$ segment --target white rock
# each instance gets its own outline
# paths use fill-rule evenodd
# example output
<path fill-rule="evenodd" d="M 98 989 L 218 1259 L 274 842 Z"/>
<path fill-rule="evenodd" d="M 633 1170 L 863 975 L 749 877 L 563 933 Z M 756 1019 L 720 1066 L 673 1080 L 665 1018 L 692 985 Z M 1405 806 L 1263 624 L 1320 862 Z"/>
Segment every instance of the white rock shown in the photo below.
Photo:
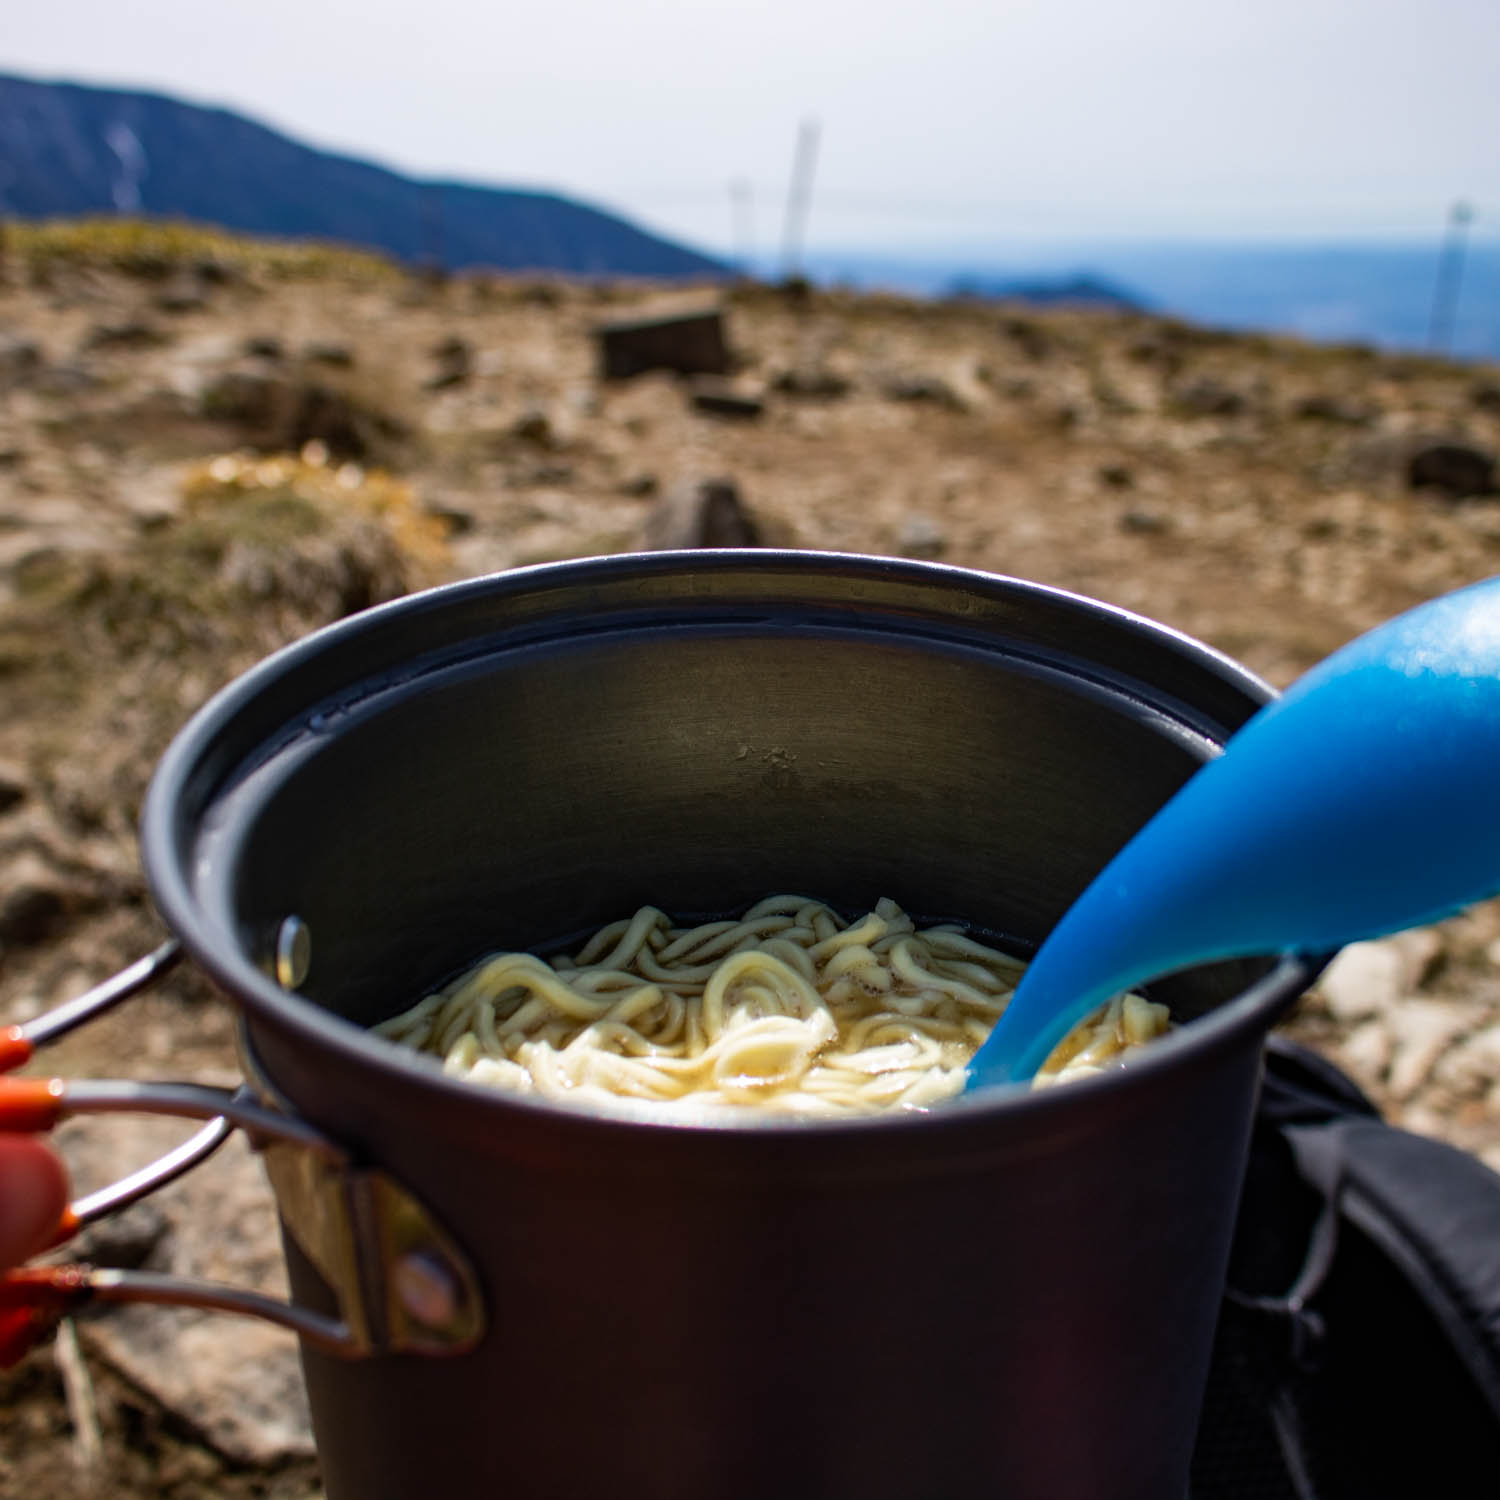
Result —
<path fill-rule="evenodd" d="M 1373 1019 L 1358 1025 L 1336 1046 L 1337 1060 L 1344 1066 L 1365 1086 L 1374 1086 L 1381 1081 L 1389 1064 L 1393 1048 L 1393 1040 L 1390 1029 L 1380 1020 Z"/>
<path fill-rule="evenodd" d="M 1474 1033 L 1449 1051 L 1434 1069 L 1438 1079 L 1461 1095 L 1483 1094 L 1500 1085 L 1500 1022 L 1496 1022 Z"/>
<path fill-rule="evenodd" d="M 1327 1008 L 1336 1019 L 1347 1022 L 1385 1012 L 1399 1000 L 1405 987 L 1406 966 L 1399 951 L 1385 941 L 1351 943 L 1338 954 L 1318 981 L 1317 990 Z"/>
<path fill-rule="evenodd" d="M 1408 991 L 1421 987 L 1434 971 L 1445 952 L 1444 940 L 1436 929 L 1429 927 L 1419 927 L 1400 932 L 1381 940 L 1381 945 L 1393 948 L 1400 957 L 1403 967 L 1403 988 Z"/>
<path fill-rule="evenodd" d="M 898 549 L 904 556 L 920 558 L 935 558 L 942 555 L 948 544 L 946 534 L 941 526 L 930 517 L 923 514 L 912 514 L 905 518 L 898 529 L 897 540 Z"/>
<path fill-rule="evenodd" d="M 1475 1025 L 1484 1011 L 1475 1005 L 1426 999 L 1408 999 L 1396 1002 L 1386 1013 L 1385 1020 L 1392 1034 L 1395 1049 L 1387 1086 L 1396 1099 L 1408 1099 L 1426 1080 L 1441 1055 L 1458 1036 Z"/>

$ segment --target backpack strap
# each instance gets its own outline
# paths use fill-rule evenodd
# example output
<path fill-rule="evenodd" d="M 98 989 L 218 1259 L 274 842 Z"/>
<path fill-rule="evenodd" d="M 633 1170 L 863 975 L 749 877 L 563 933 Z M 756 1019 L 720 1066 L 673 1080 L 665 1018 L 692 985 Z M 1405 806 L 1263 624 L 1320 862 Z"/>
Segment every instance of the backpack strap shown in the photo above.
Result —
<path fill-rule="evenodd" d="M 1369 1119 L 1353 1117 L 1322 1126 L 1292 1126 L 1284 1131 L 1301 1175 L 1390 1258 L 1425 1304 L 1500 1424 L 1500 1176 L 1461 1150 Z"/>
<path fill-rule="evenodd" d="M 1275 1037 L 1267 1046 L 1266 1068 L 1194 1470 L 1194 1496 L 1252 1500 L 1348 1500 L 1408 1492 L 1429 1463 L 1430 1444 L 1396 1414 L 1411 1409 L 1442 1430 L 1427 1435 L 1452 1446 L 1445 1474 L 1466 1455 L 1500 1451 L 1500 1176 L 1464 1152 L 1384 1124 L 1370 1100 L 1334 1065 L 1307 1049 Z M 1350 1437 L 1367 1409 L 1376 1425 L 1369 1442 Z"/>

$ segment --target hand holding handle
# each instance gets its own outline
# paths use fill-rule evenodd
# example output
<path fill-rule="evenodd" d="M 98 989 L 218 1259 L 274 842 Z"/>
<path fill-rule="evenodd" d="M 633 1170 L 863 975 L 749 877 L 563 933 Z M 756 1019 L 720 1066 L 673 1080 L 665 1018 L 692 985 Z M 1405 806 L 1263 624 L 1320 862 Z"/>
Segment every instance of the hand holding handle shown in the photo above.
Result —
<path fill-rule="evenodd" d="M 483 1298 L 468 1261 L 419 1201 L 385 1173 L 354 1161 L 345 1149 L 296 1117 L 261 1103 L 247 1088 L 236 1092 L 185 1084 L 0 1077 L 0 1159 L 9 1144 L 42 1149 L 18 1138 L 42 1134 L 69 1116 L 83 1113 L 142 1112 L 207 1121 L 191 1139 L 137 1172 L 77 1202 L 51 1219 L 51 1247 L 61 1243 L 90 1221 L 136 1200 L 206 1158 L 237 1126 L 263 1156 L 285 1224 L 335 1292 L 341 1316 L 333 1317 L 249 1291 L 169 1275 L 71 1265 L 0 1270 L 0 1367 L 13 1363 L 74 1308 L 89 1302 L 153 1302 L 252 1315 L 288 1328 L 314 1348 L 349 1359 L 391 1353 L 446 1355 L 471 1349 L 484 1331 Z M 171 942 L 107 982 L 31 1023 L 0 1033 L 0 1074 L 32 1059 L 35 1048 L 135 993 L 177 960 L 177 945 Z M 50 1247 L 32 1242 L 19 1255 Z M 0 1176 L 0 1213 L 6 1200 Z"/>

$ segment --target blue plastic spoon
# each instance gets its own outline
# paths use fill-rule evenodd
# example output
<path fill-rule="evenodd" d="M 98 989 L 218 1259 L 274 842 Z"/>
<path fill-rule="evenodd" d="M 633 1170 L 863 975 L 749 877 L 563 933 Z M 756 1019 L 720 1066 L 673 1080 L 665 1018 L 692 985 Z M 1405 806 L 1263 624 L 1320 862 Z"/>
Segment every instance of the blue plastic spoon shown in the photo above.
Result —
<path fill-rule="evenodd" d="M 1322 662 L 1256 715 L 1134 836 L 1072 905 L 1044 942 L 991 1035 L 971 1061 L 967 1089 L 1028 1081 L 1071 1027 L 1112 995 L 1173 972 L 1212 960 L 1289 951 L 1311 954 L 1439 919 L 1500 890 L 1500 583 L 1500 576 L 1429 602 L 1363 635 Z"/>

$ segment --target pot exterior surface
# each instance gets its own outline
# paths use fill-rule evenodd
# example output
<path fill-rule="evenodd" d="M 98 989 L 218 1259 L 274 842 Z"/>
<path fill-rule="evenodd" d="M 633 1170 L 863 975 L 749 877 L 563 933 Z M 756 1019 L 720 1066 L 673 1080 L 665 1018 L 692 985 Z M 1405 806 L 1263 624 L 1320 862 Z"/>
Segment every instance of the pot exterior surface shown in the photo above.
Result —
<path fill-rule="evenodd" d="M 1023 949 L 1036 943 L 1107 858 L 1268 695 L 1262 684 L 1197 643 L 1091 601 L 962 570 L 809 554 L 694 553 L 557 565 L 441 590 L 360 616 L 274 657 L 203 710 L 163 760 L 145 815 L 147 872 L 169 922 L 244 1010 L 256 1063 L 291 1107 L 406 1183 L 470 1254 L 486 1297 L 490 1327 L 477 1350 L 451 1359 L 305 1360 L 330 1500 L 419 1494 L 654 1497 L 952 1497 L 966 1486 L 1014 1497 L 1182 1495 L 1253 1110 L 1262 1032 L 1307 976 L 1294 966 L 1218 965 L 1160 986 L 1184 1029 L 1109 1079 L 1027 1097 L 969 1099 L 929 1115 L 810 1125 L 663 1126 L 472 1090 L 364 1030 L 493 949 L 548 947 L 650 903 L 681 917 L 725 915 L 775 891 L 798 890 L 856 915 L 885 894 L 923 919 L 955 919 Z M 294 914 L 311 934 L 312 964 L 294 996 L 263 973 L 283 922 Z M 288 1241 L 295 1291 L 316 1303 L 318 1278 Z"/>

